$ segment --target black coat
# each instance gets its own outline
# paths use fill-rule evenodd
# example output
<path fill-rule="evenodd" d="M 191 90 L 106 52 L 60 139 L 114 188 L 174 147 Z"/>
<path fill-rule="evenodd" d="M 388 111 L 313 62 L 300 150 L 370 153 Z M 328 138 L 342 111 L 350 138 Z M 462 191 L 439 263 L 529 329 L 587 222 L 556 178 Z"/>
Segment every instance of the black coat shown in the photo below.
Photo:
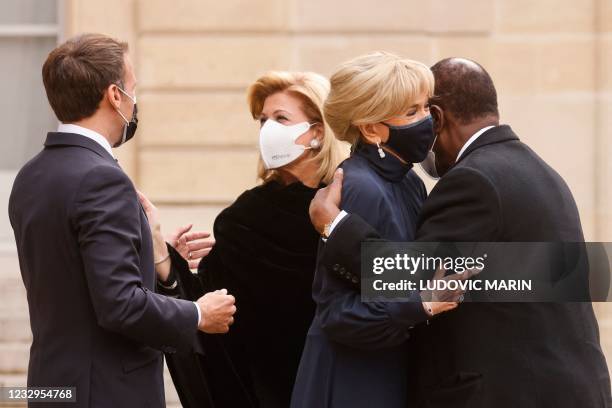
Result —
<path fill-rule="evenodd" d="M 9 213 L 16 240 L 22 276 L 26 287 L 33 336 L 28 371 L 28 387 L 76 386 L 77 403 L 68 405 L 78 407 L 165 407 L 162 350 L 169 352 L 177 348 L 188 349 L 195 341 L 197 329 L 197 310 L 191 302 L 173 299 L 154 293 L 155 279 L 151 233 L 145 214 L 140 205 L 132 183 L 109 153 L 100 145 L 82 135 L 66 133 L 49 133 L 44 150 L 22 168 L 14 183 L 9 204 Z"/>
<path fill-rule="evenodd" d="M 409 383 L 410 407 L 530 407 L 582 407 L 612 407 L 608 369 L 599 342 L 598 326 L 590 303 L 465 303 L 454 311 L 435 317 L 428 326 L 424 325 L 413 330 L 408 365 L 413 370 Z M 557 241 L 578 242 L 584 240 L 578 213 L 572 194 L 561 177 L 517 137 L 508 126 L 498 126 L 487 131 L 468 147 L 456 164 L 437 184 L 424 204 L 417 233 L 417 241 Z M 351 275 L 360 275 L 360 242 L 379 239 L 379 234 L 357 216 L 351 214 L 339 224 L 328 241 L 324 255 L 329 271 L 345 268 Z"/>
<path fill-rule="evenodd" d="M 179 283 L 176 295 L 195 300 L 205 292 L 225 288 L 236 297 L 235 323 L 225 335 L 200 335 L 201 352 L 194 355 L 177 354 L 168 358 L 169 368 L 184 407 L 288 407 L 306 334 L 314 313 L 311 290 L 316 258 L 318 235 L 309 221 L 308 207 L 316 191 L 299 183 L 284 186 L 272 181 L 243 193 L 232 205 L 221 212 L 214 223 L 215 247 L 200 263 L 197 276 L 190 272 L 185 261 L 173 251 L 171 279 L 177 278 Z"/>
<path fill-rule="evenodd" d="M 315 317 L 309 330 L 291 402 L 291 408 L 341 408 L 345 407 L 364 408 L 378 406 L 403 408 L 406 404 L 407 369 L 405 364 L 406 346 L 402 340 L 392 346 L 374 350 L 356 350 L 351 342 L 336 341 L 338 336 L 353 337 L 357 332 L 362 337 L 368 337 L 368 332 L 382 332 L 386 335 L 395 329 L 389 318 L 392 313 L 385 303 L 371 304 L 364 325 L 359 325 L 359 309 L 352 308 L 352 290 L 327 272 L 319 257 L 313 285 L 313 297 L 317 306 Z M 360 143 L 349 158 L 342 163 L 344 174 L 341 203 L 342 208 L 354 214 L 358 214 L 372 225 L 387 239 L 400 241 L 413 239 L 421 206 L 426 197 L 426 190 L 422 181 L 412 169 L 412 164 L 404 164 L 391 154 L 381 159 L 375 145 Z M 320 323 L 330 320 L 323 314 L 331 310 L 356 311 L 352 317 L 356 324 L 348 329 L 344 326 L 336 330 Z M 420 304 L 411 303 L 415 310 L 413 325 L 428 318 Z M 378 321 L 374 323 L 372 310 L 378 306 Z M 321 240 L 319 253 L 323 252 L 325 245 Z M 342 303 L 342 299 L 350 299 L 348 303 Z M 400 337 L 405 341 L 407 336 L 393 336 Z"/>

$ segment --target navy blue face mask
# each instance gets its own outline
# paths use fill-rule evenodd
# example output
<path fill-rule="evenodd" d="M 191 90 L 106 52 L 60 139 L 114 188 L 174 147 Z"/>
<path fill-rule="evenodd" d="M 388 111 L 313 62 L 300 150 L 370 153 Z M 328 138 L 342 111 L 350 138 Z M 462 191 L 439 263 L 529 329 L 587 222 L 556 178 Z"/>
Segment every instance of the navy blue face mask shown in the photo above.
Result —
<path fill-rule="evenodd" d="M 427 156 L 428 152 L 431 148 L 435 138 L 433 127 L 433 120 L 431 115 L 417 122 L 402 126 L 394 126 L 381 122 L 381 123 L 389 128 L 389 137 L 384 146 L 390 149 L 407 163 L 421 163 Z"/>

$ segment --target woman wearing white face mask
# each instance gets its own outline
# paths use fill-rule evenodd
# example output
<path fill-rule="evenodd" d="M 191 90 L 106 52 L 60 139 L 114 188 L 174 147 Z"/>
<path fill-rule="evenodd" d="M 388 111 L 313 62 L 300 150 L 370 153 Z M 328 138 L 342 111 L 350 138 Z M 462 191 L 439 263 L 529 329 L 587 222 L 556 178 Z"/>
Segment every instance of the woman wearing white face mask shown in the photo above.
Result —
<path fill-rule="evenodd" d="M 315 73 L 271 72 L 257 80 L 248 90 L 248 100 L 251 114 L 261 125 L 259 140 L 261 154 L 258 172 L 261 185 L 245 192 L 229 207 L 220 213 L 214 224 L 215 246 L 199 265 L 197 275 L 191 274 L 186 260 L 174 250 L 168 251 L 158 228 L 153 228 L 156 251 L 155 259 L 163 261 L 156 265 L 160 287 L 166 294 L 194 300 L 205 292 L 225 288 L 236 297 L 237 314 L 235 323 L 226 335 L 200 335 L 199 340 L 206 355 L 168 355 L 167 361 L 183 406 L 246 407 L 288 407 L 305 337 L 314 313 L 311 290 L 319 237 L 309 221 L 308 206 L 318 188 L 330 181 L 337 166 L 348 153 L 348 147 L 336 140 L 323 119 L 322 107 L 329 90 L 329 80 Z M 189 259 L 202 257 L 207 250 L 200 250 L 185 255 Z M 153 207 L 141 196 L 145 208 L 154 211 Z"/>

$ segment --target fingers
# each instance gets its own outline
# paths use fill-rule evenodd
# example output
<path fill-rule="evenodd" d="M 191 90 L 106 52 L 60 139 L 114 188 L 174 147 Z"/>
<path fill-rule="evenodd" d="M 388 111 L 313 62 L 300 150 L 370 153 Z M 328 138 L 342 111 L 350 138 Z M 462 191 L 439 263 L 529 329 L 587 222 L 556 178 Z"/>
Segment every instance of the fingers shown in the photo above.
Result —
<path fill-rule="evenodd" d="M 186 248 L 187 246 L 186 238 L 185 235 L 183 235 L 178 238 L 178 246 Z"/>
<path fill-rule="evenodd" d="M 446 302 L 444 307 L 444 311 L 447 311 L 452 310 L 458 307 L 458 303 L 456 302 Z"/>
<path fill-rule="evenodd" d="M 211 249 L 215 244 L 215 240 L 213 239 L 204 239 L 200 240 L 188 242 L 187 243 L 187 248 L 190 252 L 194 252 L 192 256 L 195 256 L 195 252 L 200 250 L 207 249 Z"/>
<path fill-rule="evenodd" d="M 195 232 L 186 233 L 185 236 L 187 242 L 207 238 L 208 238 L 212 235 L 208 232 L 198 231 L 193 231 Z"/>
<path fill-rule="evenodd" d="M 207 333 L 227 333 L 230 326 L 234 324 L 234 315 L 237 310 L 234 296 L 227 293 L 227 289 L 221 289 L 209 292 L 197 300 L 204 316 L 198 329 Z"/>
<path fill-rule="evenodd" d="M 468 269 L 465 273 L 464 271 L 464 275 L 466 275 L 466 279 L 468 279 L 481 273 L 483 269 L 484 268 L 470 268 L 472 269 Z"/>
<path fill-rule="evenodd" d="M 438 269 L 437 269 L 435 273 L 434 272 L 433 280 L 439 280 L 444 278 L 445 276 L 446 270 L 442 267 Z"/>
<path fill-rule="evenodd" d="M 153 208 L 154 207 L 153 205 L 143 193 L 138 190 L 137 191 L 138 198 L 145 211 L 146 212 Z"/>
<path fill-rule="evenodd" d="M 176 237 L 180 237 L 187 233 L 189 231 L 190 231 L 193 226 L 193 224 L 187 224 L 187 225 L 180 227 L 175 231 L 175 235 Z"/>
<path fill-rule="evenodd" d="M 189 262 L 194 261 L 198 261 L 198 262 L 204 257 L 208 255 L 212 249 L 213 248 L 206 248 L 201 250 L 193 251 L 188 251 L 191 253 L 191 257 L 189 259 L 189 255 L 188 253 Z"/>
<path fill-rule="evenodd" d="M 343 170 L 342 168 L 338 168 L 334 173 L 333 180 L 331 184 L 332 186 L 336 186 L 336 188 L 340 187 L 341 189 L 343 178 Z"/>
<path fill-rule="evenodd" d="M 435 315 L 448 311 L 455 309 L 458 305 L 458 303 L 456 302 L 433 302 L 430 304 L 432 311 L 432 313 Z"/>
<path fill-rule="evenodd" d="M 340 205 L 340 200 L 342 187 L 343 177 L 343 168 L 338 168 L 334 174 L 332 183 L 329 185 L 330 195 L 332 198 L 337 199 L 336 205 Z"/>

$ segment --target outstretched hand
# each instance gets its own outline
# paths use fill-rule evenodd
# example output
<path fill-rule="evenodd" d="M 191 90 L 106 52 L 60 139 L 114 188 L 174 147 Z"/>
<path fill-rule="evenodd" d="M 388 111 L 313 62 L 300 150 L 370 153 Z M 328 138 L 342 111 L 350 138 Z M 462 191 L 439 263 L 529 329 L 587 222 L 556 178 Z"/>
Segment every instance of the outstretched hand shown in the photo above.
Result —
<path fill-rule="evenodd" d="M 329 185 L 324 188 L 319 189 L 310 204 L 309 213 L 314 228 L 322 235 L 325 229 L 325 225 L 331 223 L 337 216 L 340 212 L 339 204 L 340 206 L 342 188 L 343 174 L 343 170 L 339 167 L 334 174 L 333 181 Z"/>
<path fill-rule="evenodd" d="M 167 237 L 167 241 L 188 263 L 190 269 L 196 269 L 198 266 L 202 258 L 208 255 L 215 243 L 214 239 L 209 237 L 212 235 L 209 232 L 197 231 L 190 232 L 194 224 L 189 224 L 179 228 Z"/>

